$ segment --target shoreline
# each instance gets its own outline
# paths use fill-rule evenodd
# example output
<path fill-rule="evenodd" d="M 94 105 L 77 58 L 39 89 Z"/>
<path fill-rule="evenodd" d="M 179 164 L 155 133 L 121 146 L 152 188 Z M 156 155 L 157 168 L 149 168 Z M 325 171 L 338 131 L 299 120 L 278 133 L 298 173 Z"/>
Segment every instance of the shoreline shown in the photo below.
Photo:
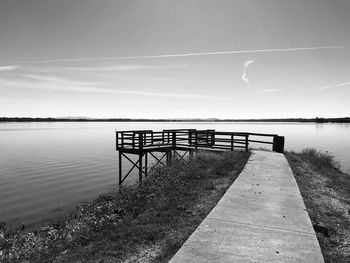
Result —
<path fill-rule="evenodd" d="M 212 155 L 198 160 L 194 163 L 183 163 L 170 167 L 162 167 L 156 170 L 152 183 L 140 188 L 136 185 L 122 187 L 122 193 L 109 193 L 100 195 L 96 200 L 83 202 L 74 210 L 62 220 L 39 227 L 32 231 L 22 231 L 18 229 L 16 233 L 8 234 L 0 231 L 0 257 L 6 255 L 5 247 L 12 253 L 12 259 L 3 262 L 17 262 L 20 258 L 35 262 L 43 260 L 59 262 L 68 262 L 82 259 L 88 262 L 93 259 L 102 259 L 106 262 L 146 260 L 153 262 L 167 262 L 176 252 L 211 210 L 238 176 L 243 168 L 247 157 L 241 158 L 239 168 L 233 166 L 233 175 L 228 177 L 227 171 L 232 169 L 221 168 L 227 164 L 228 159 L 218 159 Z M 339 165 L 329 153 L 318 152 L 313 149 L 306 149 L 299 153 L 286 151 L 285 155 L 292 169 L 317 235 L 325 262 L 347 262 L 350 258 L 350 247 L 346 242 L 350 236 L 350 231 L 347 227 L 350 220 L 350 212 L 346 210 L 346 204 L 350 205 L 350 193 L 345 192 L 350 188 L 350 176 L 340 171 Z M 193 180 L 190 186 L 177 179 L 189 177 Z M 158 188 L 170 180 L 173 182 L 165 187 L 161 192 Z M 196 195 L 192 196 L 193 188 L 199 189 Z M 180 202 L 175 207 L 169 206 L 172 202 Z M 170 204 L 165 193 L 171 193 Z M 26 246 L 12 247 L 15 243 L 18 246 L 21 242 Z M 195 172 L 200 166 L 200 173 Z M 151 175 L 145 182 L 150 182 Z M 187 196 L 190 188 L 192 193 Z M 206 174 L 205 179 L 200 174 Z M 198 198 L 193 203 L 194 196 Z M 202 188 L 197 188 L 200 183 Z"/>
<path fill-rule="evenodd" d="M 20 229 L 12 234 L 6 232 L 0 244 L 3 262 L 17 262 L 21 260 L 32 262 L 46 261 L 67 262 L 82 260 L 89 263 L 92 259 L 103 259 L 107 262 L 112 262 L 142 257 L 150 256 L 157 262 L 163 262 L 171 257 L 220 199 L 227 189 L 238 176 L 248 158 L 249 153 L 237 151 L 219 154 L 200 153 L 192 160 L 177 163 L 169 167 L 160 167 L 140 185 L 123 186 L 120 193 L 110 193 L 102 195 L 92 202 L 83 202 L 79 205 L 78 209 L 59 223 L 40 227 L 36 230 L 25 233 Z M 147 251 L 147 255 L 142 254 Z"/>

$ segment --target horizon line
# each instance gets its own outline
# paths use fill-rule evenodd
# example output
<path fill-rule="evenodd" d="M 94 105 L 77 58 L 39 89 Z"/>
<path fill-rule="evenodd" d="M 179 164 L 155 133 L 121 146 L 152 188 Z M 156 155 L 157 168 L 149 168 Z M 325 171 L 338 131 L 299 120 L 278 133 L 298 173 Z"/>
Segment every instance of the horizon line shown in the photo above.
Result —
<path fill-rule="evenodd" d="M 213 117 L 201 118 L 180 118 L 182 117 L 176 118 L 135 118 L 129 117 L 131 118 L 109 117 L 89 117 L 77 116 L 55 117 L 10 117 L 0 116 L 0 120 L 7 119 L 30 119 L 49 120 L 47 119 L 54 120 L 73 120 L 71 121 L 78 120 L 88 121 L 99 120 L 152 120 L 150 121 L 157 120 L 167 120 L 174 121 L 178 120 L 183 121 L 183 120 L 187 121 L 198 120 L 212 120 L 223 121 L 227 120 L 231 121 L 235 121 L 258 120 L 308 120 L 325 119 L 323 120 L 332 119 L 350 119 L 350 116 L 340 117 L 317 117 L 319 116 L 313 117 L 294 117 L 282 118 L 284 117 L 276 118 L 217 118 Z"/>

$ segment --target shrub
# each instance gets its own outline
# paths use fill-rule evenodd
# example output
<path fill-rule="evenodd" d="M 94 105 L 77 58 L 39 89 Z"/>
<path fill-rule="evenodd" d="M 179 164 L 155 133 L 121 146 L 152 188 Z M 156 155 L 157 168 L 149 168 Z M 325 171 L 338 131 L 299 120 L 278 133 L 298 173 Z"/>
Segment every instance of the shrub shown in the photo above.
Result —
<path fill-rule="evenodd" d="M 315 149 L 311 148 L 307 148 L 303 150 L 302 150 L 301 154 L 303 158 L 304 158 L 308 161 L 318 170 L 320 170 L 324 168 L 334 168 L 338 169 L 340 168 L 340 164 L 336 161 L 335 160 L 334 156 L 329 152 L 328 151 L 324 152 L 318 151 Z"/>

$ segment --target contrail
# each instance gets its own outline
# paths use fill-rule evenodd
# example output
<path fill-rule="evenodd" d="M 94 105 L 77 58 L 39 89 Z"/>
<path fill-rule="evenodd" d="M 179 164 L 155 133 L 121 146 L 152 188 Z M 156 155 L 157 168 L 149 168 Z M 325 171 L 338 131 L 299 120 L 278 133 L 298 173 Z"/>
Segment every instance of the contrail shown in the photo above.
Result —
<path fill-rule="evenodd" d="M 249 61 L 245 61 L 243 64 L 243 71 L 242 80 L 248 85 L 246 86 L 250 86 L 250 84 L 249 80 L 246 76 L 246 73 L 249 66 L 251 64 L 255 61 L 252 60 L 247 60 Z"/>
<path fill-rule="evenodd" d="M 131 59 L 152 58 L 163 58 L 180 57 L 197 56 L 216 55 L 237 54 L 253 53 L 270 52 L 277 52 L 298 51 L 309 50 L 330 49 L 337 49 L 344 48 L 341 46 L 320 46 L 318 47 L 310 47 L 292 48 L 288 48 L 266 49 L 245 50 L 227 51 L 210 52 L 194 53 L 188 53 L 176 54 L 164 55 L 142 56 L 138 56 L 120 57 L 116 57 L 116 59 Z"/>
<path fill-rule="evenodd" d="M 0 66 L 0 71 L 9 71 L 14 70 L 20 67 L 16 65 L 10 65 L 8 66 Z"/>
<path fill-rule="evenodd" d="M 322 90 L 329 89 L 339 87 L 346 86 L 350 85 L 350 82 L 344 82 L 346 83 L 341 83 L 329 86 L 324 86 L 317 89 Z"/>
<path fill-rule="evenodd" d="M 47 63 L 70 62 L 93 61 L 117 60 L 140 59 L 146 59 L 169 58 L 181 57 L 200 56 L 218 55 L 237 54 L 257 53 L 276 52 L 281 52 L 304 51 L 311 50 L 334 49 L 338 49 L 345 48 L 342 46 L 319 46 L 315 47 L 310 47 L 288 48 L 262 49 L 248 50 L 221 51 L 213 52 L 188 53 L 172 54 L 155 55 L 137 56 L 123 56 L 111 57 L 89 58 L 76 58 L 60 59 L 42 60 L 20 61 L 15 63 Z"/>

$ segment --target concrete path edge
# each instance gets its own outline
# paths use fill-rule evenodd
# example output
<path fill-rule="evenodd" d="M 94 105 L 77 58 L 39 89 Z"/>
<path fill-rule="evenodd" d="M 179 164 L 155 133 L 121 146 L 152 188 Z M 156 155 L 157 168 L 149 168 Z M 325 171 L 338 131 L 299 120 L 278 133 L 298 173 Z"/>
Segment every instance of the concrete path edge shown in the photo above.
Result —
<path fill-rule="evenodd" d="M 280 153 L 264 151 L 253 151 L 244 169 L 236 180 L 213 209 L 183 245 L 170 261 L 171 263 L 188 262 L 243 262 L 291 262 L 324 263 L 324 261 L 318 241 L 297 184 L 291 169 L 284 155 Z"/>

